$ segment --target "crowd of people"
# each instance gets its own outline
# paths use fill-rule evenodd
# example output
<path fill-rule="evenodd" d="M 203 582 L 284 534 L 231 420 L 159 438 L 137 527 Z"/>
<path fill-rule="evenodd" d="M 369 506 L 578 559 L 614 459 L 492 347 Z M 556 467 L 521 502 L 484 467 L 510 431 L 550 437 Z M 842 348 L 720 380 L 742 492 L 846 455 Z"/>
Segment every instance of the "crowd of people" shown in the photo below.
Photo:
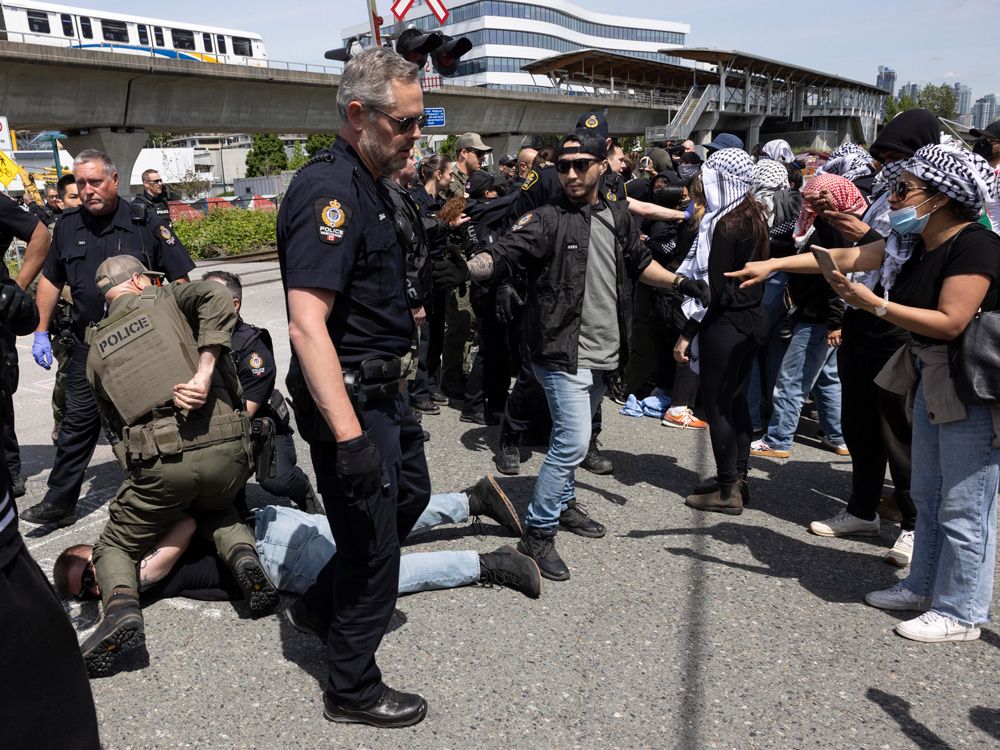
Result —
<path fill-rule="evenodd" d="M 771 139 L 748 151 L 738 136 L 721 132 L 699 150 L 691 140 L 625 153 L 603 113 L 587 111 L 556 143 L 497 157 L 476 132 L 458 137 L 454 158 L 417 149 L 424 112 L 417 68 L 386 48 L 358 54 L 347 64 L 336 96 L 341 125 L 337 140 L 298 172 L 278 210 L 277 243 L 292 355 L 282 394 L 270 333 L 245 321 L 241 279 L 221 270 L 191 282 L 194 265 L 164 213 L 160 175 L 143 173 L 144 193 L 131 205 L 120 199 L 117 169 L 105 153 L 82 151 L 66 177 L 29 211 L 0 195 L 0 246 L 16 236 L 28 244 L 18 277 L 0 284 L 0 320 L 8 353 L 15 336 L 32 333 L 35 362 L 59 371 L 53 402 L 55 457 L 45 498 L 19 515 L 46 530 L 74 524 L 84 472 L 103 432 L 126 474 L 98 539 L 80 539 L 59 555 L 51 575 L 60 596 L 102 600 L 103 620 L 81 645 L 20 538 L 14 499 L 22 494 L 10 375 L 2 378 L 6 471 L 0 471 L 0 611 L 17 600 L 23 626 L 10 634 L 6 667 L 37 675 L 6 702 L 20 708 L 10 737 L 60 746 L 97 747 L 97 726 L 87 678 L 113 674 L 146 646 L 142 606 L 169 596 L 243 601 L 253 617 L 273 613 L 281 591 L 297 596 L 283 614 L 294 628 L 324 641 L 330 669 L 323 702 L 326 719 L 388 727 L 415 725 L 427 714 L 424 698 L 387 687 L 374 658 L 399 594 L 480 583 L 540 597 L 543 579 L 567 581 L 572 572 L 555 545 L 559 530 L 598 540 L 606 528 L 577 502 L 575 471 L 615 472 L 598 441 L 604 419 L 647 415 L 676 430 L 708 430 L 716 472 L 687 490 L 685 504 L 696 511 L 740 515 L 752 502 L 751 458 L 790 460 L 803 410 L 817 410 L 819 445 L 852 462 L 851 494 L 843 512 L 808 525 L 819 536 L 878 535 L 886 506 L 901 516 L 899 536 L 885 559 L 910 571 L 901 582 L 863 597 L 873 607 L 919 613 L 895 626 L 901 637 L 926 642 L 973 640 L 989 616 L 993 585 L 1000 446 L 995 378 L 964 338 L 990 336 L 989 314 L 1000 307 L 1000 122 L 978 132 L 973 148 L 942 134 L 936 116 L 910 109 L 889 122 L 869 148 L 845 143 L 807 181 L 789 143 Z M 526 444 L 547 445 L 523 519 L 490 473 L 461 492 L 432 493 L 424 447 L 445 404 L 459 405 L 462 423 L 499 426 L 494 461 L 501 474 L 519 474 Z M 400 545 L 424 529 L 488 517 L 519 541 L 496 549 L 401 554 Z M 244 489 L 251 476 L 279 501 L 251 509 Z M 51 645 L 42 670 L 22 645 L 42 632 Z M 295 430 L 308 444 L 316 486 L 297 463 Z M 58 700 L 65 719 L 42 723 L 40 710 Z"/>

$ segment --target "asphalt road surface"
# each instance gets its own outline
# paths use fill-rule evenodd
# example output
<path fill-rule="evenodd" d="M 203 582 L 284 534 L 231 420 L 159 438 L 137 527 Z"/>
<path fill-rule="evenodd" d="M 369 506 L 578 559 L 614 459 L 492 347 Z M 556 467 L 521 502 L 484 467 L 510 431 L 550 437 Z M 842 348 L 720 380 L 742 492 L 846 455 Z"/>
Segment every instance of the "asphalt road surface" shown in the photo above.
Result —
<path fill-rule="evenodd" d="M 813 423 L 804 422 L 790 460 L 752 459 L 753 508 L 738 517 L 699 513 L 683 506 L 685 492 L 714 469 L 706 433 L 663 428 L 657 419 L 621 417 L 612 401 L 604 400 L 603 449 L 616 465 L 613 477 L 578 472 L 578 498 L 609 530 L 601 541 L 560 533 L 558 545 L 573 574 L 569 582 L 545 582 L 541 599 L 531 600 L 509 589 L 468 587 L 402 597 L 377 657 L 389 685 L 426 696 L 430 710 L 424 723 L 410 729 L 384 730 L 328 723 L 321 714 L 325 658 L 320 643 L 291 629 L 280 615 L 251 621 L 243 604 L 166 600 L 145 610 L 149 666 L 92 682 L 104 742 L 108 748 L 470 748 L 980 748 L 1000 746 L 1000 633 L 987 627 L 977 643 L 927 645 L 906 641 L 891 631 L 900 616 L 864 605 L 864 592 L 888 586 L 904 574 L 881 559 L 899 530 L 883 521 L 881 537 L 858 540 L 823 539 L 806 532 L 808 521 L 831 516 L 843 507 L 849 488 L 850 461 L 819 449 Z M 426 450 L 435 491 L 461 490 L 489 471 L 498 429 L 464 424 L 453 406 L 423 420 L 432 436 Z M 28 337 L 20 339 L 21 386 L 14 399 L 28 490 L 20 507 L 40 501 L 54 456 L 48 402 L 54 375 L 34 365 Z M 122 475 L 103 441 L 88 470 L 76 525 L 39 537 L 39 529 L 21 522 L 30 549 L 46 573 L 64 546 L 96 540 Z M 282 369 L 290 354 L 277 263 L 227 264 L 243 276 L 245 319 L 271 329 Z M 514 541 L 488 520 L 480 537 L 468 526 L 439 527 L 403 551 L 475 549 L 481 553 Z M 543 454 L 535 451 L 517 476 L 500 483 L 523 512 Z M 67 610 L 82 639 L 100 615 L 96 603 L 73 604 Z M 251 484 L 250 503 L 267 503 L 270 497 Z M 312 475 L 306 446 L 298 440 L 300 463 Z"/>

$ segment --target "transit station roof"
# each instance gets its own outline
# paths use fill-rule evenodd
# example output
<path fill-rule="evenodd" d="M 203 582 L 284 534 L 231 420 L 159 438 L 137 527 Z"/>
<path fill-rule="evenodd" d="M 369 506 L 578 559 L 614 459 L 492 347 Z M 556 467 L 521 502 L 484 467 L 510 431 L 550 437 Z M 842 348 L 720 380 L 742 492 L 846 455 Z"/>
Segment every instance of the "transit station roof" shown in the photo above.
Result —
<path fill-rule="evenodd" d="M 614 80 L 616 84 L 667 89 L 687 90 L 693 85 L 695 72 L 694 68 L 638 57 L 589 48 L 566 53 L 562 53 L 525 64 L 521 69 L 532 74 L 563 78 L 580 82 L 610 82 Z M 673 50 L 663 50 L 664 55 L 673 54 Z"/>

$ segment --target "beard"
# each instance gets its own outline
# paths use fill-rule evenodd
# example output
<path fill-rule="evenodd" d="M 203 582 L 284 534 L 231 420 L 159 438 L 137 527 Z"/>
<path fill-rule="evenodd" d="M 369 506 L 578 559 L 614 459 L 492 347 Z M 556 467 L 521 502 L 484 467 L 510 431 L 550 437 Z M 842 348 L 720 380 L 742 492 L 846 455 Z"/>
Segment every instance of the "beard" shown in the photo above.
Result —
<path fill-rule="evenodd" d="M 361 131 L 359 142 L 359 149 L 364 152 L 372 164 L 379 172 L 379 177 L 402 169 L 407 165 L 409 153 L 400 153 L 389 144 L 383 143 L 376 138 L 368 128 Z"/>

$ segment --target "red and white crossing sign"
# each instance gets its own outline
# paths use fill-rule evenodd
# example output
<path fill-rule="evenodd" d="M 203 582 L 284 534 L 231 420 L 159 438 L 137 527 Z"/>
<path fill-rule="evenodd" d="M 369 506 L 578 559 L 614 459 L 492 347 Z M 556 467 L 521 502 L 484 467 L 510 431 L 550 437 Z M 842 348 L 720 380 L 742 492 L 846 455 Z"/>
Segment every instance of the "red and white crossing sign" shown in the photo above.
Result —
<path fill-rule="evenodd" d="M 441 0 L 426 0 L 426 3 L 441 25 L 446 21 L 449 15 L 449 11 Z M 391 8 L 393 14 L 399 21 L 403 21 L 406 14 L 414 4 L 414 0 L 395 0 Z"/>
<path fill-rule="evenodd" d="M 407 13 L 414 3 L 414 0 L 396 0 L 391 7 L 392 14 L 400 21 L 402 21 Z"/>

